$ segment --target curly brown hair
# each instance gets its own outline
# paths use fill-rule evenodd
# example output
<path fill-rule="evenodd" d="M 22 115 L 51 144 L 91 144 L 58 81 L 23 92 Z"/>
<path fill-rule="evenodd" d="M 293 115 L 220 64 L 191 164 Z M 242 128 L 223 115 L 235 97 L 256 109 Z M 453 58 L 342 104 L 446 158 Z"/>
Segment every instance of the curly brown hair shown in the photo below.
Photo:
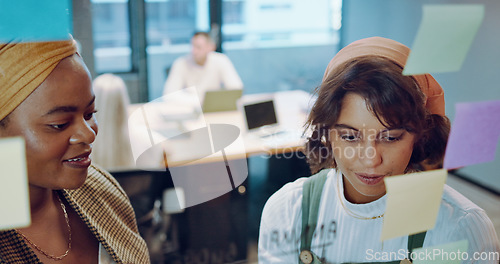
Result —
<path fill-rule="evenodd" d="M 385 127 L 401 127 L 416 135 L 413 151 L 408 168 L 419 169 L 424 160 L 430 164 L 439 164 L 443 158 L 450 128 L 450 124 L 447 117 L 430 113 L 425 107 L 425 97 L 414 78 L 402 75 L 402 67 L 386 58 L 375 56 L 362 56 L 344 63 L 329 73 L 320 86 L 315 89 L 318 97 L 309 115 L 306 128 L 312 131 L 311 135 L 306 142 L 305 151 L 312 174 L 324 168 L 335 168 L 336 166 L 328 131 L 336 124 L 340 114 L 344 97 L 349 93 L 354 93 L 364 98 L 369 109 Z"/>

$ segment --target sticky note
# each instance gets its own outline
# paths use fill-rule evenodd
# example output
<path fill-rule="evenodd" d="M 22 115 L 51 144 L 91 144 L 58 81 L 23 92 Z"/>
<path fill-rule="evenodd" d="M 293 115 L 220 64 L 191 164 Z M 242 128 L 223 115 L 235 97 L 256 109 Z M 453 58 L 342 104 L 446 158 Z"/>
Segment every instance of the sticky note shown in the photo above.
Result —
<path fill-rule="evenodd" d="M 445 155 L 443 168 L 450 169 L 491 161 L 495 159 L 495 154 L 500 135 L 500 100 L 495 101 L 489 101 L 465 103 L 456 103 L 455 117 L 452 125 Z"/>
<path fill-rule="evenodd" d="M 384 178 L 387 194 L 387 200 L 383 226 L 381 237 L 381 241 L 393 238 L 406 235 L 419 233 L 433 228 L 435 224 L 447 175 L 447 169 L 436 170 L 414 173 L 398 176 L 393 176 Z"/>
<path fill-rule="evenodd" d="M 24 139 L 20 138 L 2 138 L 0 141 L 0 167 L 2 171 L 0 175 L 0 230 L 25 227 L 31 224 L 27 174 Z"/>
<path fill-rule="evenodd" d="M 13 40 L 30 41 L 49 41 L 69 39 L 69 34 L 73 32 L 72 17 L 72 6 L 70 0 L 18 0 L 14 1 L 2 0 L 0 10 L 0 42 L 8 42 Z"/>
<path fill-rule="evenodd" d="M 417 249 L 412 252 L 412 258 L 414 264 L 430 264 L 434 263 L 445 264 L 460 264 L 464 260 L 470 260 L 467 252 L 468 248 L 468 240 L 461 240 L 459 241 L 437 246 Z"/>
<path fill-rule="evenodd" d="M 423 11 L 422 20 L 405 67 L 403 71 L 403 75 L 412 75 L 428 73 L 451 72 L 460 70 L 468 51 L 481 24 L 484 16 L 484 6 L 475 4 L 457 4 L 453 5 L 423 5 Z"/>

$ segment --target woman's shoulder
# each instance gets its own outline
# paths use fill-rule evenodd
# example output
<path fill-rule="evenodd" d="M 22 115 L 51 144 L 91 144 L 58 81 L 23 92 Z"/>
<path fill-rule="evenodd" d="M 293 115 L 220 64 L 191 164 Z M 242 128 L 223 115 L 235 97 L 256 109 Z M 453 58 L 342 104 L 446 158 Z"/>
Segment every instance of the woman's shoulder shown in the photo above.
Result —
<path fill-rule="evenodd" d="M 112 176 L 106 171 L 96 165 L 91 165 L 88 169 L 88 175 L 86 181 L 80 188 L 72 190 L 66 190 L 62 191 L 68 195 L 66 197 L 70 203 L 72 203 L 88 214 L 95 210 L 100 210 L 103 212 L 114 211 L 114 208 L 123 208 L 122 216 L 129 222 L 135 222 L 135 216 L 127 195 L 113 176 Z"/>
<path fill-rule="evenodd" d="M 103 190 L 115 193 L 119 195 L 127 196 L 125 192 L 121 187 L 117 180 L 108 172 L 102 168 L 97 165 L 93 164 L 88 168 L 88 178 L 85 184 L 97 188 L 103 188 Z"/>
<path fill-rule="evenodd" d="M 471 228 L 491 225 L 491 221 L 484 210 L 460 193 L 446 184 L 444 187 L 441 204 L 440 206 L 438 220 L 446 221 L 449 228 L 460 229 L 464 226 L 467 226 Z"/>
<path fill-rule="evenodd" d="M 149 258 L 146 244 L 139 234 L 133 209 L 129 201 L 128 197 L 115 179 L 105 170 L 95 165 L 91 165 L 88 170 L 88 176 L 84 185 L 77 189 L 63 191 L 69 203 L 89 226 L 97 232 L 103 239 L 103 245 L 110 248 L 124 263 L 144 263 Z"/>
<path fill-rule="evenodd" d="M 498 238 L 496 234 L 495 229 L 491 220 L 487 215 L 485 211 L 456 190 L 445 184 L 437 221 L 436 222 L 435 232 L 440 230 L 438 237 L 442 237 L 451 241 L 457 241 L 463 239 L 469 240 L 469 247 L 470 251 L 494 251 L 499 249 Z"/>
<path fill-rule="evenodd" d="M 262 216 L 263 219 L 268 218 L 276 218 L 276 217 L 288 219 L 293 219 L 293 215 L 297 216 L 301 210 L 304 183 L 308 180 L 319 175 L 326 175 L 330 176 L 334 174 L 334 170 L 329 169 L 321 171 L 316 174 L 309 177 L 302 177 L 292 182 L 286 184 L 271 196 L 265 204 Z"/>
<path fill-rule="evenodd" d="M 302 190 L 304 182 L 309 178 L 307 177 L 303 177 L 298 179 L 293 182 L 290 182 L 286 184 L 273 194 L 270 197 L 266 203 L 264 210 L 275 211 L 275 208 L 281 208 L 284 206 L 290 206 L 297 202 L 300 202 L 302 197 Z"/>
<path fill-rule="evenodd" d="M 480 212 L 484 212 L 484 210 L 471 201 L 466 197 L 451 187 L 445 184 L 443 191 L 441 206 L 447 208 L 451 212 L 457 215 L 465 215 L 469 213 Z"/>

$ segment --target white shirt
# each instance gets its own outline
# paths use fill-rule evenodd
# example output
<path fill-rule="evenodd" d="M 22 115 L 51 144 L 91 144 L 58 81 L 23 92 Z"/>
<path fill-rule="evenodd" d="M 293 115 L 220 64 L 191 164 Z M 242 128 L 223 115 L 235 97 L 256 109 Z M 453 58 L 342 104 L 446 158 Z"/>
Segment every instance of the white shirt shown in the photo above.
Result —
<path fill-rule="evenodd" d="M 194 60 L 191 55 L 181 57 L 175 60 L 172 66 L 164 86 L 164 95 L 184 88 L 195 86 L 197 88 L 199 95 L 204 95 L 204 92 L 208 90 L 217 90 L 223 87 L 227 89 L 239 89 L 243 88 L 243 84 L 239 76 L 229 58 L 224 54 L 216 52 L 212 52 L 207 55 L 206 63 L 202 66 L 198 65 Z"/>
<path fill-rule="evenodd" d="M 380 242 L 383 218 L 368 220 L 354 218 L 348 214 L 340 202 L 349 210 L 354 213 L 368 218 L 384 214 L 385 209 L 386 195 L 375 201 L 365 204 L 353 204 L 346 200 L 343 194 L 342 174 L 333 169 L 328 174 L 321 197 L 317 227 L 312 240 L 311 249 L 317 256 L 326 258 L 326 263 L 361 262 L 373 262 L 399 260 L 406 257 L 408 237 L 404 236 Z M 435 227 L 427 232 L 423 247 L 431 247 L 467 239 L 469 244 L 468 256 L 472 259 L 475 251 L 478 258 L 481 252 L 493 252 L 494 257 L 490 260 L 466 261 L 462 263 L 498 263 L 499 242 L 492 223 L 483 210 L 449 186 L 445 185 L 442 200 Z M 263 210 L 259 238 L 259 263 L 297 263 L 300 249 L 302 188 L 306 178 L 301 178 L 293 182 L 287 184 L 269 198 Z"/>
<path fill-rule="evenodd" d="M 100 242 L 99 244 L 99 258 L 98 256 L 99 261 L 98 264 L 116 264 L 116 263 L 109 254 L 104 248 Z"/>

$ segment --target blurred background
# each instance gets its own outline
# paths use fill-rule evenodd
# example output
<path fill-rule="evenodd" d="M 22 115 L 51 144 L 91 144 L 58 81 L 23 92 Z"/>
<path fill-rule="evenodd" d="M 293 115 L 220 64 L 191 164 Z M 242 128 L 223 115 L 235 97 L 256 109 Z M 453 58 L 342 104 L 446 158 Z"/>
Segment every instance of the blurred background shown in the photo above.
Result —
<path fill-rule="evenodd" d="M 394 39 L 410 47 L 414 41 L 422 15 L 422 6 L 426 4 L 447 4 L 470 3 L 485 5 L 485 17 L 460 71 L 433 75 L 444 88 L 447 103 L 445 111 L 453 122 L 455 103 L 500 99 L 497 71 L 500 67 L 499 35 L 500 15 L 500 2 L 496 0 L 463 1 L 459 0 L 226 0 L 72 0 L 74 36 L 81 44 L 81 53 L 94 78 L 102 73 L 113 73 L 125 80 L 131 103 L 145 103 L 162 96 L 163 87 L 173 61 L 177 58 L 190 52 L 190 38 L 195 31 L 210 31 L 217 43 L 217 50 L 230 57 L 244 84 L 244 94 L 251 94 L 297 90 L 312 92 L 320 83 L 327 64 L 340 48 L 355 40 L 372 36 L 380 36 Z M 143 227 L 142 232 L 150 234 L 168 233 L 170 241 L 163 249 L 171 255 L 158 257 L 156 263 L 256 263 L 256 246 L 261 210 L 268 197 L 285 183 L 309 174 L 305 163 L 282 160 L 277 156 L 255 156 L 248 157 L 249 175 L 242 188 L 168 218 L 168 227 L 161 227 L 161 214 L 153 215 Z M 500 178 L 500 159 L 497 151 L 496 160 L 490 163 L 471 166 L 453 172 L 457 177 L 453 183 L 464 184 L 464 195 L 486 201 L 483 207 L 499 208 Z M 129 172 L 115 172 L 115 177 L 124 182 L 133 178 L 144 181 L 145 177 Z M 499 209 L 491 209 L 488 213 L 499 231 Z M 131 196 L 139 216 L 147 215 L 148 210 L 140 207 L 142 203 Z M 279 171 L 273 165 L 278 159 Z M 153 172 L 149 177 L 154 180 Z M 482 198 L 483 193 L 489 200 Z"/>

